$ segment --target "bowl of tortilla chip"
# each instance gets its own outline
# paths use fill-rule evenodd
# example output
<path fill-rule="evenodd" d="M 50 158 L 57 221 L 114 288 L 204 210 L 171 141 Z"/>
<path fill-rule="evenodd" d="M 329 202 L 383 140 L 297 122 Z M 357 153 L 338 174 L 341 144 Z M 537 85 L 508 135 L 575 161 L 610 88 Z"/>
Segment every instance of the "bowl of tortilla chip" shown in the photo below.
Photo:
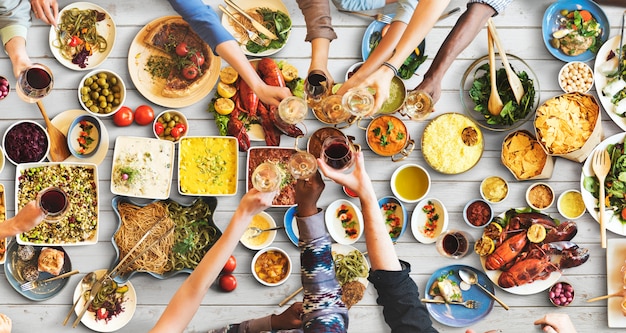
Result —
<path fill-rule="evenodd" d="M 514 176 L 518 180 L 542 179 L 551 178 L 554 165 L 554 158 L 548 155 L 543 148 L 532 134 L 524 129 L 512 132 L 506 136 L 503 142 L 501 152 L 501 159 L 502 163 Z"/>

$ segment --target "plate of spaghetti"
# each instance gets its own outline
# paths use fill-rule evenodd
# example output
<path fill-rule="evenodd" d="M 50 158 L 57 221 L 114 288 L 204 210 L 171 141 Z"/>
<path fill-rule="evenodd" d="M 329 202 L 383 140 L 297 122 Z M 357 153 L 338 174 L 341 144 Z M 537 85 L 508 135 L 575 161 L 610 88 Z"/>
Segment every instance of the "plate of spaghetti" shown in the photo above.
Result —
<path fill-rule="evenodd" d="M 129 197 L 115 196 L 111 202 L 119 222 L 118 227 L 113 235 L 112 240 L 116 253 L 116 257 L 110 267 L 114 267 L 149 230 L 148 235 L 140 247 L 133 252 L 140 254 L 146 247 L 156 242 L 152 247 L 122 272 L 115 280 L 121 283 L 126 281 L 136 273 L 143 272 L 159 279 L 165 279 L 181 273 L 191 273 L 206 253 L 222 234 L 213 222 L 213 213 L 217 205 L 217 199 L 213 197 L 202 197 L 195 199 L 190 205 L 182 204 L 170 199 L 164 200 L 156 200 L 145 203 L 135 203 Z M 174 232 L 170 232 L 173 226 Z"/>
<path fill-rule="evenodd" d="M 100 6 L 87 2 L 76 2 L 68 5 L 59 12 L 59 22 L 57 22 L 58 29 L 53 26 L 50 27 L 49 42 L 52 54 L 63 66 L 75 70 L 90 70 L 97 67 L 107 59 L 114 46 L 116 34 L 116 26 L 110 14 Z"/>
<path fill-rule="evenodd" d="M 246 30 L 234 22 L 226 15 L 222 15 L 222 24 L 229 33 L 234 36 L 241 46 L 242 50 L 246 55 L 251 56 L 266 57 L 274 54 L 283 49 L 287 42 L 291 32 L 292 23 L 288 10 L 281 0 L 271 0 L 263 1 L 261 6 L 257 1 L 251 0 L 238 0 L 237 5 L 253 18 L 267 28 L 276 35 L 278 39 L 272 40 L 258 33 L 261 37 L 270 44 L 263 46 L 259 45 L 251 41 Z M 227 8 L 234 17 L 250 31 L 258 32 L 247 19 L 231 8 Z"/>

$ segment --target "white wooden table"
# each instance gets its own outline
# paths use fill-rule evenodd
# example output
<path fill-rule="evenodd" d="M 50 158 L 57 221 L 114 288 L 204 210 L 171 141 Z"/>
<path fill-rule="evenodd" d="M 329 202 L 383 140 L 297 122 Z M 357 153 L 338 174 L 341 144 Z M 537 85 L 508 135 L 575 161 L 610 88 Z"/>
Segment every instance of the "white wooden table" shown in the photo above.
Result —
<path fill-rule="evenodd" d="M 531 322 L 550 311 L 569 313 L 580 332 L 608 331 L 606 302 L 586 303 L 585 299 L 605 294 L 606 288 L 605 250 L 600 248 L 598 224 L 587 214 L 578 220 L 579 232 L 575 239 L 578 244 L 591 250 L 591 258 L 584 266 L 567 270 L 562 278 L 573 284 L 576 290 L 576 299 L 568 308 L 556 309 L 550 304 L 544 292 L 528 296 L 517 296 L 498 289 L 496 294 L 512 307 L 508 312 L 496 304 L 489 316 L 472 327 L 479 332 L 498 328 L 508 332 L 538 332 Z M 250 262 L 254 253 L 240 245 L 236 248 L 238 288 L 230 293 L 220 292 L 216 286 L 208 292 L 187 331 L 201 331 L 284 310 L 276 304 L 300 286 L 299 269 L 295 266 L 291 277 L 285 284 L 273 288 L 261 286 L 250 274 Z M 469 229 L 462 220 L 462 208 L 468 200 L 479 196 L 479 183 L 486 175 L 500 175 L 510 182 L 511 194 L 504 202 L 494 206 L 497 212 L 525 205 L 524 193 L 529 183 L 516 181 L 500 162 L 500 147 L 505 133 L 484 132 L 486 144 L 483 156 L 476 167 L 463 174 L 451 176 L 432 171 L 433 185 L 429 194 L 442 200 L 450 213 L 450 228 L 462 228 L 477 237 L 481 231 Z M 541 18 L 550 1 L 515 1 L 505 12 L 494 19 L 507 51 L 526 60 L 539 76 L 542 101 L 561 93 L 555 76 L 563 63 L 550 55 L 542 43 Z M 167 2 L 146 0 L 124 1 L 94 0 L 112 15 L 117 25 L 117 39 L 111 56 L 101 67 L 115 70 L 123 76 L 129 89 L 126 105 L 133 107 L 149 103 L 158 113 L 166 108 L 152 104 L 139 94 L 130 80 L 127 64 L 129 45 L 142 26 L 158 17 L 175 14 Z M 13 332 L 89 332 L 83 325 L 73 330 L 60 324 L 70 307 L 73 291 L 83 274 L 72 277 L 65 289 L 52 299 L 41 302 L 31 302 L 10 288 L 2 271 L 0 279 L 0 311 L 9 315 L 14 323 Z M 110 240 L 117 224 L 111 205 L 110 181 L 113 146 L 116 136 L 129 133 L 129 128 L 117 128 L 109 118 L 104 123 L 109 133 L 110 147 L 106 159 L 99 165 L 101 228 L 97 245 L 66 248 L 74 267 L 83 273 L 109 267 L 115 254 Z M 53 92 L 43 101 L 51 117 L 70 109 L 80 109 L 76 91 L 79 79 L 86 73 L 66 69 L 53 58 L 48 45 L 49 27 L 36 20 L 29 34 L 28 51 L 33 60 L 50 66 L 56 78 Z M 183 274 L 167 280 L 158 280 L 140 273 L 131 280 L 137 291 L 138 305 L 133 318 L 120 332 L 146 332 L 156 321 L 171 297 L 187 276 Z M 331 45 L 330 71 L 339 82 L 349 66 L 360 59 L 361 37 L 370 20 L 338 13 L 333 7 L 333 20 L 339 39 Z M 480 268 L 479 258 L 472 254 L 460 260 L 445 259 L 438 254 L 434 246 L 418 243 L 409 231 L 398 240 L 397 249 L 399 256 L 413 265 L 412 276 L 422 291 L 433 270 L 452 264 L 464 264 Z M 483 32 L 456 60 L 444 78 L 442 98 L 436 106 L 436 113 L 463 112 L 458 89 L 462 74 L 473 60 L 487 53 Z M 306 30 L 301 14 L 294 0 L 286 0 L 294 25 L 288 45 L 273 58 L 285 59 L 296 66 L 302 75 L 308 70 L 310 44 L 303 42 Z M 370 286 L 363 300 L 350 311 L 350 332 L 389 332 L 382 318 L 382 309 L 376 303 L 377 292 Z M 367 166 L 379 197 L 391 195 L 389 179 L 396 167 L 406 162 L 426 165 L 419 148 L 405 161 L 394 164 L 366 149 Z M 9 97 L 0 103 L 0 131 L 4 132 L 16 120 L 29 118 L 44 124 L 35 105 L 22 102 L 13 89 Z M 205 110 L 213 92 L 200 102 L 182 109 L 191 121 L 190 135 L 216 135 L 217 131 L 210 113 Z M 563 190 L 579 188 L 581 164 L 558 158 L 552 179 L 547 180 L 559 195 Z M 235 197 L 219 197 L 214 219 L 219 228 L 225 228 L 245 189 L 245 163 L 240 163 L 239 192 Z M 426 49 L 429 59 L 418 72 L 424 73 L 445 37 L 458 18 L 458 14 L 437 24 L 427 38 Z M 15 167 L 8 164 L 0 175 L 0 181 L 6 186 L 8 215 L 13 216 Z M 330 181 L 318 205 L 325 207 L 334 200 L 345 197 L 339 186 Z M 273 244 L 287 250 L 295 263 L 299 263 L 299 251 L 282 232 Z M 611 36 L 616 36 L 623 8 L 605 6 L 611 25 Z M 602 125 L 606 137 L 621 131 L 603 111 Z M 3 52 L 0 64 L 0 74 L 10 77 L 14 87 L 10 61 Z M 416 141 L 420 140 L 425 123 L 408 123 L 410 134 Z M 152 137 L 152 128 L 133 125 L 130 129 L 133 135 Z M 343 131 L 354 136 L 365 148 L 364 131 L 354 126 Z M 310 114 L 306 122 L 309 133 L 323 125 Z M 272 208 L 267 211 L 280 223 L 286 209 Z M 465 332 L 460 328 L 452 328 L 435 323 L 436 328 L 443 332 Z M 189 203 L 192 198 L 179 196 L 173 188 L 171 198 Z M 282 136 L 282 146 L 293 146 L 293 139 Z M 455 0 L 450 6 L 465 9 L 465 1 Z M 420 81 L 418 77 L 408 84 L 410 89 Z M 363 250 L 365 245 L 362 239 L 355 245 Z M 527 123 L 522 127 L 532 131 L 531 123 Z M 416 206 L 410 203 L 407 208 L 411 213 Z M 60 0 L 60 8 L 71 2 Z M 548 213 L 559 215 L 553 206 Z M 246 155 L 241 152 L 240 160 L 245 161 Z M 609 232 L 609 238 L 621 237 Z M 217 1 L 210 1 L 211 6 L 217 7 Z"/>

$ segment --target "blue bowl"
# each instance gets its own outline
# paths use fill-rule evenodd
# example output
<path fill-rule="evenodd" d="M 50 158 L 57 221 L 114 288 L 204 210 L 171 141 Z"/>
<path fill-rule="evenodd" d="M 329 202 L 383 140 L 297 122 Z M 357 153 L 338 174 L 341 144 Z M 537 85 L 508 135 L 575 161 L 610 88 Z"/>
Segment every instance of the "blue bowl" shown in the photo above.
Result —
<path fill-rule="evenodd" d="M 392 241 L 396 242 L 398 238 L 402 236 L 405 232 L 407 227 L 408 216 L 407 212 L 404 206 L 400 200 L 393 196 L 387 196 L 378 200 L 378 203 L 385 220 L 386 225 L 391 237 Z M 399 219 L 401 224 L 401 228 L 399 233 L 396 232 L 396 237 L 392 233 L 392 228 L 391 224 L 393 221 L 384 213 L 382 207 L 386 204 L 395 204 L 396 206 L 394 213 Z"/>
<path fill-rule="evenodd" d="M 284 219 L 284 224 L 286 233 L 291 242 L 296 246 L 298 246 L 299 237 L 299 233 L 297 223 L 295 217 L 296 212 L 297 214 L 297 206 L 292 206 L 285 212 Z"/>
<path fill-rule="evenodd" d="M 67 137 L 67 144 L 72 155 L 78 158 L 88 158 L 94 155 L 98 150 L 100 144 L 102 123 L 94 116 L 85 114 L 77 117 L 73 120 L 68 130 Z M 88 134 L 85 138 L 86 142 L 83 144 L 87 147 L 82 147 L 79 141 L 81 137 L 81 133 L 84 133 L 87 126 L 90 126 Z"/>

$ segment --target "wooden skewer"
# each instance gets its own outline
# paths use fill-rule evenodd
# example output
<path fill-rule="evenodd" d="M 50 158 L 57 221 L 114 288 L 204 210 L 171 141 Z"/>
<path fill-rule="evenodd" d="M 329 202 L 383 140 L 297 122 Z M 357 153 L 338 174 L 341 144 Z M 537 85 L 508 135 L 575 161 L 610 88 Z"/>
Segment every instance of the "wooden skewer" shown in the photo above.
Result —
<path fill-rule="evenodd" d="M 625 292 L 624 291 L 620 291 L 615 293 L 597 297 L 589 299 L 585 302 L 594 302 L 600 300 L 607 299 L 613 297 L 624 296 Z"/>

